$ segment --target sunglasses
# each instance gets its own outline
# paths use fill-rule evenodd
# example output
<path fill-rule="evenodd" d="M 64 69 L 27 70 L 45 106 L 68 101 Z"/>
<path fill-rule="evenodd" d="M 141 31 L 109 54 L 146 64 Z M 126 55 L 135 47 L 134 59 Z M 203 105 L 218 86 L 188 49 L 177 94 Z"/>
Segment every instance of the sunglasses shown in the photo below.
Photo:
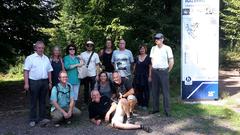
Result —
<path fill-rule="evenodd" d="M 75 50 L 75 48 L 69 48 L 69 50 Z"/>
<path fill-rule="evenodd" d="M 91 44 L 87 44 L 86 47 L 93 47 L 93 45 Z"/>

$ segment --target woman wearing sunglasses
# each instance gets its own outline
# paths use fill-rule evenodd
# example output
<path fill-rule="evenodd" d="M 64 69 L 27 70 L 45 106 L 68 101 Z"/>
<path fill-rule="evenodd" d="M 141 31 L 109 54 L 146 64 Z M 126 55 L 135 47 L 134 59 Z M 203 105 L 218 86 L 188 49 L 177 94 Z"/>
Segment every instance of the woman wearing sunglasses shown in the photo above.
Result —
<path fill-rule="evenodd" d="M 71 85 L 72 85 L 74 93 L 74 97 L 75 103 L 78 99 L 78 95 L 79 91 L 80 81 L 78 77 L 78 72 L 77 67 L 81 67 L 83 64 L 76 55 L 77 48 L 76 47 L 74 44 L 71 44 L 67 46 L 66 50 L 66 54 L 67 54 L 64 58 L 64 66 L 67 72 L 69 80 L 68 78 L 68 80 Z"/>

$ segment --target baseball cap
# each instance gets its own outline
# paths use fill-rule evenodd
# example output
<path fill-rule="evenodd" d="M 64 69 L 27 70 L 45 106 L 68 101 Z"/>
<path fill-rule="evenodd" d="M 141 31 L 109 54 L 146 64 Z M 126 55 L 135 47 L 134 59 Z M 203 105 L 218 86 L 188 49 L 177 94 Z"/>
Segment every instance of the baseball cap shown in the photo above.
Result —
<path fill-rule="evenodd" d="M 94 42 L 89 40 L 89 41 L 86 42 L 86 44 L 89 44 L 94 45 Z"/>
<path fill-rule="evenodd" d="M 165 36 L 161 33 L 157 33 L 154 37 L 154 39 L 159 39 L 164 37 Z"/>

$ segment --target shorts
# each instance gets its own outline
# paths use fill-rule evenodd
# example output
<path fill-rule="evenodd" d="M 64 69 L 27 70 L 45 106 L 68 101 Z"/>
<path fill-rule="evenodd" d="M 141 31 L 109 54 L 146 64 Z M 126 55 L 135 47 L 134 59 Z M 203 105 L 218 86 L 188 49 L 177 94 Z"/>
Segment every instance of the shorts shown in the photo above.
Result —
<path fill-rule="evenodd" d="M 115 123 L 123 123 L 124 119 L 124 116 L 125 114 L 123 109 L 121 103 L 118 103 L 115 113 L 111 121 L 111 125 L 114 126 Z"/>
<path fill-rule="evenodd" d="M 127 98 L 127 100 L 137 100 L 137 98 L 133 95 L 129 95 Z"/>

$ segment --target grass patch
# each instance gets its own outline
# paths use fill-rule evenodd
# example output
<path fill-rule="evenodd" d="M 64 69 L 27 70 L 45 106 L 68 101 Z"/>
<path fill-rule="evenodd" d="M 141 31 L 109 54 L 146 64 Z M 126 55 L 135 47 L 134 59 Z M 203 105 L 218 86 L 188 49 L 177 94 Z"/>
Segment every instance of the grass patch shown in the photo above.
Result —
<path fill-rule="evenodd" d="M 217 119 L 223 120 L 228 122 L 233 126 L 237 128 L 240 133 L 240 122 L 239 124 L 240 118 L 240 114 L 237 113 L 231 110 L 224 106 L 209 105 L 203 104 L 191 104 L 177 103 L 173 103 L 171 109 L 172 107 L 172 115 L 177 118 L 179 119 L 183 119 L 193 117 L 200 117 L 204 119 L 214 120 Z"/>

